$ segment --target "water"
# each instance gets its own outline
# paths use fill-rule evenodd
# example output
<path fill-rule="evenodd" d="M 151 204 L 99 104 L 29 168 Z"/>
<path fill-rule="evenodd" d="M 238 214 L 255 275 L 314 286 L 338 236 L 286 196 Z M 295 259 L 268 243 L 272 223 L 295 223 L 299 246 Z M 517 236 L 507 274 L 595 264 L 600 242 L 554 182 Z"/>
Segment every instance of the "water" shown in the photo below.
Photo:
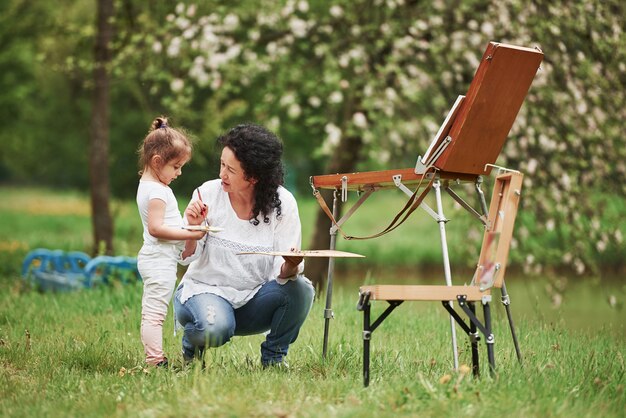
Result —
<path fill-rule="evenodd" d="M 601 330 L 608 332 L 626 341 L 626 281 L 616 277 L 599 279 L 578 277 L 574 278 L 558 277 L 543 278 L 535 277 L 530 278 L 519 274 L 507 274 L 506 285 L 511 301 L 510 306 L 515 323 L 538 323 L 579 331 L 591 336 Z M 413 272 L 390 273 L 382 271 L 361 272 L 335 272 L 335 284 L 352 292 L 362 284 L 445 284 L 443 274 L 425 274 L 417 275 Z M 494 313 L 497 318 L 506 318 L 506 314 L 500 300 L 500 291 L 496 289 L 492 292 L 494 303 Z M 461 285 L 465 280 L 453 277 L 453 283 Z M 462 275 L 468 277 L 467 282 L 472 279 L 470 275 Z"/>

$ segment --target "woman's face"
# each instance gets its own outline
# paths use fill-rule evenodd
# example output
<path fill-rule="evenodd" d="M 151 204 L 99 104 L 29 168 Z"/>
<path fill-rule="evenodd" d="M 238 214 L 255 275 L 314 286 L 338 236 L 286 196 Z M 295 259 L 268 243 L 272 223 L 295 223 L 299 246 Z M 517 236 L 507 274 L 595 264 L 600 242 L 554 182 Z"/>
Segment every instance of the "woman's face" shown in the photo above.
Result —
<path fill-rule="evenodd" d="M 220 178 L 222 182 L 222 187 L 225 192 L 240 192 L 253 191 L 254 185 L 256 183 L 256 179 L 247 179 L 244 171 L 239 160 L 236 157 L 233 151 L 229 147 L 224 147 L 222 151 L 220 162 Z"/>

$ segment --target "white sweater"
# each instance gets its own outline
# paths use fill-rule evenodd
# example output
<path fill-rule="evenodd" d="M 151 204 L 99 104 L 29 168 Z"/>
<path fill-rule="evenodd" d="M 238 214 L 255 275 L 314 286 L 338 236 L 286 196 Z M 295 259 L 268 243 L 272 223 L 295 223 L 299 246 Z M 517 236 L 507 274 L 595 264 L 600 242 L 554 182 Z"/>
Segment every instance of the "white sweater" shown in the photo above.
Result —
<path fill-rule="evenodd" d="M 221 232 L 207 234 L 204 239 L 200 240 L 194 254 L 180 263 L 190 265 L 183 278 L 184 287 L 181 297 L 183 303 L 192 296 L 203 293 L 210 293 L 218 295 L 230 302 L 234 308 L 240 307 L 250 300 L 263 284 L 270 280 L 276 279 L 285 260 L 281 257 L 258 255 L 238 255 L 236 253 L 254 251 L 287 251 L 292 248 L 301 249 L 301 227 L 296 200 L 290 192 L 283 187 L 279 187 L 278 191 L 281 202 L 281 215 L 277 217 L 275 210 L 269 217 L 269 223 L 265 223 L 261 215 L 258 216 L 259 224 L 254 226 L 250 221 L 238 218 L 231 205 L 228 193 L 224 192 L 221 186 L 221 180 L 217 179 L 205 183 L 199 187 L 203 202 L 209 206 L 208 221 L 211 226 L 223 228 Z M 299 273 L 303 272 L 304 262 L 298 268 Z M 197 200 L 198 196 L 195 191 L 192 200 Z"/>

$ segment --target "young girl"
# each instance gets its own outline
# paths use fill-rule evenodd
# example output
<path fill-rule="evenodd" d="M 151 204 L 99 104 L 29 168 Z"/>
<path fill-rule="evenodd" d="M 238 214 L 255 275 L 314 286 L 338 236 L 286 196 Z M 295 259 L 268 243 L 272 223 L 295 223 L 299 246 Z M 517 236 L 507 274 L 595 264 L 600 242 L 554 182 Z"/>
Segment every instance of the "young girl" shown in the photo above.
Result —
<path fill-rule="evenodd" d="M 162 326 L 167 313 L 168 304 L 171 299 L 177 277 L 177 263 L 183 250 L 185 240 L 201 239 L 206 232 L 200 231 L 189 231 L 181 228 L 183 223 L 176 198 L 168 185 L 181 174 L 181 169 L 190 160 L 192 148 L 191 142 L 184 133 L 169 126 L 165 117 L 157 117 L 153 122 L 150 130 L 139 149 L 140 179 L 137 192 L 137 203 L 143 226 L 143 245 L 138 255 L 138 268 L 144 283 L 141 320 L 141 338 L 145 352 L 147 365 L 168 366 L 168 361 L 163 352 L 162 341 Z"/>

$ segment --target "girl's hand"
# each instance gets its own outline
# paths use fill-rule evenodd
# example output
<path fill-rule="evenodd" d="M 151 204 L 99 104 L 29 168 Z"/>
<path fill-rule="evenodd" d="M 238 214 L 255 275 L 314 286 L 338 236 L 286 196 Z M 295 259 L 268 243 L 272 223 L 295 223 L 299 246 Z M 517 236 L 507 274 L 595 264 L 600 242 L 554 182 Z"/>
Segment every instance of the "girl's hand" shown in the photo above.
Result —
<path fill-rule="evenodd" d="M 185 215 L 190 226 L 191 225 L 200 225 L 205 219 L 208 214 L 208 206 L 200 201 L 196 200 L 190 202 L 185 211 Z M 197 230 L 193 232 L 198 232 Z"/>
<path fill-rule="evenodd" d="M 189 237 L 185 239 L 194 240 L 199 240 L 203 238 L 207 233 L 206 231 L 187 231 L 189 235 Z"/>

